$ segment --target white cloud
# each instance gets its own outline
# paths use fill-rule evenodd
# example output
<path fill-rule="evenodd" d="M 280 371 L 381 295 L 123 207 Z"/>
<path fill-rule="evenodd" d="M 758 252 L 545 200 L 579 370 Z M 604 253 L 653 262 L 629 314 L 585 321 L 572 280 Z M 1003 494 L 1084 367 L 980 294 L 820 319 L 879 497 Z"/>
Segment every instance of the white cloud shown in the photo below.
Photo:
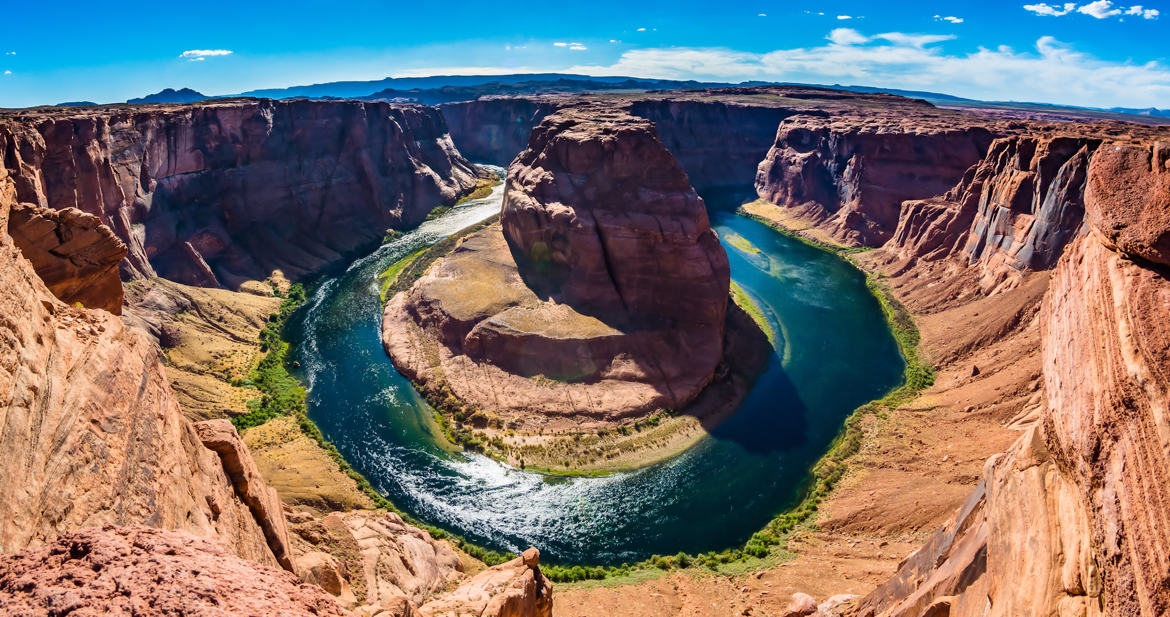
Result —
<path fill-rule="evenodd" d="M 1135 16 L 1148 20 L 1157 19 L 1161 12 L 1157 9 L 1146 9 L 1141 5 L 1132 5 L 1126 8 L 1114 5 L 1110 0 L 1095 0 L 1079 7 L 1074 3 L 1065 3 L 1061 5 L 1052 5 L 1045 3 L 1023 5 L 1024 9 L 1041 16 L 1050 16 L 1059 17 L 1075 12 L 1091 16 L 1097 19 L 1104 19 L 1112 17 Z"/>
<path fill-rule="evenodd" d="M 230 50 L 220 49 L 208 49 L 204 50 L 196 49 L 183 51 L 178 57 L 186 59 L 190 61 L 203 61 L 206 57 L 221 56 L 226 56 L 234 53 Z"/>
<path fill-rule="evenodd" d="M 848 15 L 838 15 L 835 17 L 839 20 L 848 20 L 852 19 L 852 16 Z"/>
<path fill-rule="evenodd" d="M 609 42 L 612 43 L 618 43 L 619 41 L 615 39 L 609 39 Z"/>
<path fill-rule="evenodd" d="M 857 84 L 942 92 L 979 99 L 1054 102 L 1080 105 L 1142 107 L 1163 105 L 1170 96 L 1170 67 L 1157 61 L 1140 64 L 1100 60 L 1048 36 L 1039 38 L 1032 50 L 1017 51 L 1009 47 L 982 48 L 963 54 L 946 54 L 941 47 L 929 45 L 940 40 L 939 35 L 888 33 L 870 36 L 846 28 L 831 31 L 824 45 L 802 48 L 779 49 L 763 54 L 724 48 L 652 48 L 626 51 L 613 65 L 574 66 L 566 71 L 597 75 L 630 75 L 671 79 L 710 78 L 732 81 L 757 80 Z"/>
<path fill-rule="evenodd" d="M 935 15 L 934 18 L 935 21 L 945 21 L 949 22 L 953 24 L 959 24 L 964 22 L 965 20 L 962 18 L 954 16 L 947 16 Z"/>
<path fill-rule="evenodd" d="M 575 42 L 554 42 L 553 45 L 557 47 L 564 47 L 570 50 L 579 51 L 583 51 L 587 49 L 585 45 Z"/>
<path fill-rule="evenodd" d="M 760 13 L 759 12 L 758 17 L 767 17 L 767 14 L 765 13 Z"/>
<path fill-rule="evenodd" d="M 637 28 L 638 33 L 639 32 L 643 32 L 646 31 L 646 28 L 644 27 L 641 27 Z"/>
<path fill-rule="evenodd" d="M 1058 5 L 1050 5 L 1046 3 L 1041 3 L 1037 4 L 1025 5 L 1022 7 L 1026 10 L 1042 16 L 1061 16 L 1066 15 L 1076 9 L 1076 3 L 1065 3 L 1062 7 Z"/>
<path fill-rule="evenodd" d="M 15 51 L 6 51 L 4 55 L 15 55 L 18 53 Z"/>
<path fill-rule="evenodd" d="M 2 73 L 5 75 L 11 75 L 12 73 L 12 71 L 10 70 L 6 70 Z"/>
<path fill-rule="evenodd" d="M 1113 8 L 1113 3 L 1109 0 L 1096 0 L 1088 4 L 1082 6 L 1077 9 L 1078 12 L 1088 15 L 1098 19 L 1102 19 L 1121 14 L 1123 10 Z"/>

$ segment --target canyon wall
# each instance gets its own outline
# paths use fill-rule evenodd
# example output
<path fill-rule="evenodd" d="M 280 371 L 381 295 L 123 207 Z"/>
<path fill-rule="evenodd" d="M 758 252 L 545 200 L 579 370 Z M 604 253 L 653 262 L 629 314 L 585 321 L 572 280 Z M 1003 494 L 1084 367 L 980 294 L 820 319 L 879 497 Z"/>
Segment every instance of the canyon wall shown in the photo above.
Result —
<path fill-rule="evenodd" d="M 448 126 L 452 140 L 461 153 L 470 160 L 505 167 L 527 146 L 531 131 L 547 116 L 561 107 L 571 103 L 571 98 L 550 96 L 546 97 L 510 97 L 484 98 L 473 101 L 442 104 L 438 106 Z"/>
<path fill-rule="evenodd" d="M 77 208 L 104 222 L 129 249 L 121 265 L 123 278 L 158 276 L 193 285 L 234 287 L 246 280 L 260 280 L 278 268 L 294 278 L 317 270 L 346 254 L 379 241 L 388 229 L 416 225 L 437 205 L 450 204 L 475 186 L 479 173 L 454 149 L 441 114 L 430 107 L 357 102 L 280 101 L 240 99 L 205 104 L 14 112 L 0 117 L 0 160 L 13 176 L 18 201 L 58 210 Z"/>
<path fill-rule="evenodd" d="M 941 195 L 952 189 L 970 167 L 983 158 L 994 136 L 977 119 L 919 113 L 912 115 L 893 114 L 884 110 L 880 113 L 804 114 L 789 118 L 780 125 L 772 147 L 757 169 L 756 184 L 758 196 L 826 229 L 837 241 L 852 245 L 881 246 L 895 233 L 903 200 Z"/>
<path fill-rule="evenodd" d="M 859 615 L 1162 615 L 1170 611 L 1170 331 L 1170 284 L 1166 267 L 1170 262 L 1170 144 L 1150 141 L 1143 143 L 1106 143 L 1098 148 L 1088 167 L 1084 206 L 1088 231 L 1071 241 L 1057 265 L 1040 315 L 1045 407 L 1039 419 L 1009 451 L 988 461 L 981 484 L 952 522 L 904 562 L 898 574 L 860 602 Z"/>
<path fill-rule="evenodd" d="M 1083 198 L 1089 161 L 1101 140 L 1093 137 L 1079 137 L 1074 135 L 1056 137 L 1024 135 L 1001 138 L 993 142 L 983 160 L 967 170 L 960 182 L 942 197 L 904 201 L 897 227 L 887 247 L 901 255 L 929 262 L 951 257 L 974 267 L 978 273 L 982 290 L 990 293 L 1003 283 L 1012 284 L 1018 280 L 1014 275 L 1027 270 L 1045 270 L 1054 266 L 1069 242 L 1083 232 L 1084 205 Z"/>

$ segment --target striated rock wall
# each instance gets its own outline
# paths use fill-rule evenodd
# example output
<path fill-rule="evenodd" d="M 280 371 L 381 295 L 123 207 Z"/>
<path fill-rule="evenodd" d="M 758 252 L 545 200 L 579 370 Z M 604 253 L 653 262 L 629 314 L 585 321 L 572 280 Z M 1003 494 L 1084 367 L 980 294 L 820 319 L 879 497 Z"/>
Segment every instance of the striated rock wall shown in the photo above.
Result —
<path fill-rule="evenodd" d="M 388 228 L 417 225 L 434 206 L 451 203 L 475 186 L 478 172 L 454 149 L 441 114 L 429 107 L 346 101 L 335 102 L 246 100 L 181 105 L 17 112 L 0 117 L 0 160 L 13 176 L 18 200 L 59 210 L 73 207 L 95 216 L 112 229 L 129 249 L 121 270 L 124 277 L 162 276 L 178 282 L 204 286 L 236 286 L 248 279 L 260 280 L 278 268 L 292 278 L 319 269 L 344 254 L 379 240 Z"/>
<path fill-rule="evenodd" d="M 1018 273 L 1028 270 L 1043 270 L 1053 267 L 1069 242 L 1083 232 L 1084 205 L 1083 198 L 1089 159 L 1100 143 L 1098 138 L 1070 136 L 1055 137 L 1023 135 L 998 139 L 993 142 L 983 160 L 969 168 L 958 184 L 941 197 L 904 201 L 898 225 L 886 248 L 904 256 L 929 261 L 954 258 L 977 268 L 984 291 L 990 291 L 1006 280 L 1016 282 Z"/>
<path fill-rule="evenodd" d="M 988 461 L 982 484 L 951 523 L 905 561 L 897 575 L 861 601 L 860 615 L 1162 615 L 1170 611 L 1170 331 L 1170 282 L 1164 264 L 1170 263 L 1165 238 L 1170 237 L 1170 167 L 1170 146 L 1165 142 L 1102 145 L 1088 167 L 1084 205 L 1090 232 L 1073 241 L 1055 269 L 1040 317 L 1046 407 L 1036 423 L 1009 451 Z"/>
<path fill-rule="evenodd" d="M 962 178 L 965 171 L 983 158 L 994 136 L 975 119 L 935 118 L 921 110 L 917 115 L 865 114 L 800 114 L 781 122 L 773 146 L 759 165 L 755 183 L 760 198 L 790 209 L 828 230 L 837 241 L 855 245 L 879 246 L 892 237 L 898 225 L 902 201 L 945 194 Z"/>

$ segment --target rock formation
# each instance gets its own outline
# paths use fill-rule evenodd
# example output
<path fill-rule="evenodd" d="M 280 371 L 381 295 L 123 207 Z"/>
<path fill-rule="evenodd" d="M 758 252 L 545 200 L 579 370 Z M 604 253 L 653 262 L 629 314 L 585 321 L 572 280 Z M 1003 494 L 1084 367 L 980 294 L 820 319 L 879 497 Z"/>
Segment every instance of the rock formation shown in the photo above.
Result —
<path fill-rule="evenodd" d="M 591 106 L 565 109 L 545 119 L 510 169 L 500 226 L 466 237 L 450 256 L 434 266 L 408 291 L 395 296 L 384 310 L 383 341 L 396 366 L 411 378 L 424 382 L 444 381 L 460 401 L 522 421 L 547 415 L 610 420 L 686 405 L 711 381 L 722 355 L 729 277 L 728 261 L 709 224 L 703 203 L 647 122 L 618 109 Z"/>
<path fill-rule="evenodd" d="M 375 103 L 250 100 L 228 100 L 194 104 L 11 112 L 0 117 L 0 158 L 13 176 L 17 200 L 57 210 L 75 208 L 98 217 L 129 247 L 122 267 L 122 277 L 162 277 L 193 285 L 235 287 L 245 280 L 260 280 L 278 268 L 294 279 L 381 239 L 387 229 L 418 224 L 434 206 L 451 203 L 475 186 L 479 173 L 453 148 L 441 115 L 431 107 Z"/>
<path fill-rule="evenodd" d="M 552 617 L 552 585 L 539 569 L 539 550 L 530 548 L 520 557 L 477 574 L 466 583 L 444 597 L 424 605 L 419 610 L 420 617 L 460 617 L 464 614 L 498 617 Z"/>
<path fill-rule="evenodd" d="M 255 615 L 281 614 L 291 617 L 347 616 L 335 600 L 319 587 L 301 583 L 293 574 L 251 562 L 232 554 L 215 542 L 183 532 L 145 528 L 107 526 L 71 531 L 42 546 L 15 554 L 0 555 L 0 613 L 15 616 L 52 615 L 133 615 L 147 617 L 216 614 Z"/>
<path fill-rule="evenodd" d="M 440 104 L 439 108 L 449 128 L 451 137 L 455 145 L 464 156 L 473 161 L 507 167 L 519 152 L 526 148 L 532 130 L 547 116 L 571 101 L 565 97 L 544 96 L 540 97 L 487 97 L 474 101 Z"/>
<path fill-rule="evenodd" d="M 961 181 L 941 198 L 908 200 L 903 205 L 903 211 L 889 246 L 904 255 L 928 261 L 954 257 L 976 267 L 980 274 L 982 289 L 991 292 L 1002 282 L 1016 283 L 1019 271 L 1051 269 L 1063 252 L 1066 245 L 1081 232 L 1084 213 L 1083 196 L 1089 159 L 1100 143 L 1100 138 L 1071 136 L 1054 137 L 1023 135 L 998 139 L 993 142 L 983 160 L 966 171 Z"/>
<path fill-rule="evenodd" d="M 876 114 L 814 115 L 808 114 L 790 117 L 780 125 L 773 147 L 759 166 L 755 184 L 760 198 L 794 210 L 802 217 L 823 225 L 839 241 L 855 245 L 878 246 L 888 240 L 896 229 L 903 200 L 943 194 L 957 183 L 969 167 L 982 159 L 993 137 L 976 119 L 934 119 L 917 114 L 909 116 L 885 112 Z"/>
<path fill-rule="evenodd" d="M 119 263 L 127 252 L 126 246 L 96 217 L 72 208 L 61 210 L 37 207 L 31 204 L 15 204 L 9 213 L 8 234 L 53 294 L 67 304 L 79 303 L 87 308 L 101 308 L 119 316 L 122 310 L 123 290 L 118 271 Z"/>
<path fill-rule="evenodd" d="M 1090 232 L 1073 242 L 1057 265 L 1041 316 L 1045 408 L 1039 419 L 1009 451 L 988 461 L 982 482 L 950 524 L 906 560 L 897 576 L 861 601 L 858 615 L 1161 615 L 1170 610 L 1170 527 L 1165 514 L 1170 511 L 1170 449 L 1167 445 L 1167 413 L 1170 409 L 1170 285 L 1163 266 L 1170 258 L 1164 238 L 1170 237 L 1170 167 L 1170 148 L 1163 142 L 1102 145 L 1090 163 L 1084 202 Z"/>

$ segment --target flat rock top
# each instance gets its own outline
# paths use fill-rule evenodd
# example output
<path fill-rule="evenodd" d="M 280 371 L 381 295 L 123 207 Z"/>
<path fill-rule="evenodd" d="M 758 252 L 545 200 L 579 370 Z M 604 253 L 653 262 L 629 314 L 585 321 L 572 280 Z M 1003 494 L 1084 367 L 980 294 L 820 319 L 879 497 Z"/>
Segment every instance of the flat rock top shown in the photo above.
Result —
<path fill-rule="evenodd" d="M 579 338 L 585 339 L 622 334 L 598 319 L 578 312 L 569 306 L 541 299 L 524 283 L 500 227 L 496 225 L 467 236 L 452 253 L 435 265 L 433 271 L 420 281 L 420 292 L 427 301 L 439 304 L 447 314 L 461 321 L 474 322 L 486 320 L 491 326 L 508 330 L 515 334 L 526 334 L 565 340 Z"/>

